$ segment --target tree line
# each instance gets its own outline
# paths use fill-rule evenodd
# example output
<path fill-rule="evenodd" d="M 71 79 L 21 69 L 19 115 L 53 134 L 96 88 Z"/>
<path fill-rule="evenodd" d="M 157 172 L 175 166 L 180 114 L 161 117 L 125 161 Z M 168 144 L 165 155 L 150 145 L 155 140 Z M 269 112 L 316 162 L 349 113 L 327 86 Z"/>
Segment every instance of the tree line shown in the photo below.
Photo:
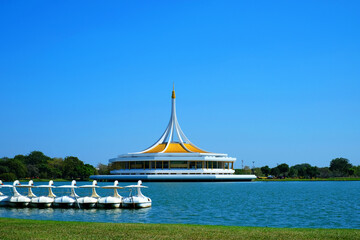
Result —
<path fill-rule="evenodd" d="M 90 177 L 88 176 L 97 174 L 95 167 L 89 164 L 84 164 L 84 162 L 73 156 L 69 156 L 64 158 L 52 158 L 45 155 L 39 151 L 34 151 L 27 155 L 17 155 L 13 158 L 0 158 L 0 179 L 4 181 L 13 181 L 17 179 L 29 178 L 33 179 L 37 178 L 44 179 L 60 179 L 58 178 L 69 180 L 73 179 L 86 180 Z"/>
<path fill-rule="evenodd" d="M 273 178 L 309 178 L 307 179 L 316 178 L 344 177 L 360 177 L 360 165 L 356 166 L 352 165 L 348 159 L 344 158 L 335 158 L 330 161 L 329 167 L 321 167 L 313 166 L 307 163 L 299 164 L 290 167 L 287 163 L 283 163 L 271 169 L 268 165 L 258 168 L 249 169 L 251 167 L 246 166 L 242 169 L 236 169 L 236 174 L 254 174 L 259 177 L 263 176 Z"/>
<path fill-rule="evenodd" d="M 89 164 L 84 164 L 84 162 L 73 156 L 69 156 L 64 158 L 52 158 L 45 155 L 39 151 L 34 151 L 27 155 L 17 155 L 13 158 L 4 157 L 0 159 L 0 179 L 4 181 L 13 181 L 19 179 L 29 178 L 34 179 L 38 178 L 43 179 L 64 179 L 69 180 L 73 179 L 84 180 L 88 180 L 90 175 L 106 175 L 110 174 L 110 165 L 106 165 L 99 163 L 96 168 Z M 273 168 L 266 166 L 252 169 L 246 165 L 243 169 L 235 169 L 235 174 L 254 174 L 259 177 L 288 178 L 319 178 L 342 177 L 360 177 L 360 166 L 353 166 L 347 158 L 336 158 L 330 161 L 329 167 L 321 167 L 313 166 L 307 163 L 299 164 L 290 167 L 287 163 L 283 163 Z"/>

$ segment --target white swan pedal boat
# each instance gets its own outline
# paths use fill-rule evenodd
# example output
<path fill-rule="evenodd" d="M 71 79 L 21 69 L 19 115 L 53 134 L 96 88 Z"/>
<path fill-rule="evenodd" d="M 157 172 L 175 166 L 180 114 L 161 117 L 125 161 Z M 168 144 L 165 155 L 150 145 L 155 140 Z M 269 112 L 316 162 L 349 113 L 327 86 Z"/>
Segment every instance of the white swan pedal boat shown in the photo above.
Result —
<path fill-rule="evenodd" d="M 79 208 L 92 208 L 96 207 L 97 202 L 100 197 L 97 193 L 96 190 L 99 186 L 97 186 L 97 182 L 95 179 L 92 183 L 92 185 L 83 185 L 78 187 L 81 188 L 91 188 L 92 190 L 92 194 L 89 196 L 81 197 L 77 198 L 77 201 Z"/>
<path fill-rule="evenodd" d="M 34 197 L 35 195 L 32 193 L 31 188 L 33 186 L 33 182 L 34 181 L 30 180 L 28 185 L 21 185 L 19 181 L 17 180 L 15 181 L 14 182 L 12 187 L 13 191 L 13 196 L 10 197 L 9 201 L 9 205 L 12 207 L 27 207 L 31 201 L 30 196 L 31 198 L 31 193 Z M 18 191 L 17 192 L 16 186 L 21 187 L 29 188 L 29 193 L 30 197 L 21 195 Z"/>
<path fill-rule="evenodd" d="M 58 197 L 55 198 L 54 201 L 53 205 L 56 207 L 64 208 L 68 208 L 73 207 L 75 203 L 77 198 L 79 197 L 75 192 L 75 188 L 79 188 L 76 186 L 76 182 L 74 179 L 71 183 L 71 185 L 65 185 L 59 186 L 56 188 L 70 189 L 71 191 L 71 192 L 70 196 L 66 196 Z"/>
<path fill-rule="evenodd" d="M 141 191 L 141 188 L 147 188 L 147 187 L 142 185 L 142 181 L 140 180 L 139 180 L 137 185 L 131 185 L 124 187 L 130 189 L 130 193 L 129 197 L 124 198 L 123 201 L 122 206 L 125 208 L 142 208 L 151 207 L 152 203 L 151 199 L 143 195 Z"/>
<path fill-rule="evenodd" d="M 118 193 L 118 189 L 122 189 L 124 187 L 119 187 L 118 184 L 118 180 L 114 180 L 114 185 L 103 186 L 100 188 L 107 189 L 113 189 L 114 191 L 114 195 L 112 196 L 101 197 L 98 201 L 98 207 L 105 208 L 118 208 L 121 206 L 123 199 L 123 197 Z"/>
<path fill-rule="evenodd" d="M 1 191 L 0 194 L 0 206 L 7 206 L 9 204 L 10 196 L 4 195 Z M 0 188 L 10 188 L 13 186 L 11 185 L 4 185 L 2 181 L 0 179 Z"/>
<path fill-rule="evenodd" d="M 35 187 L 38 188 L 48 188 L 48 195 L 46 196 L 35 197 L 31 198 L 31 205 L 34 207 L 42 208 L 51 207 L 51 206 L 54 202 L 56 195 L 53 193 L 52 188 L 54 188 L 53 184 L 54 184 L 52 180 L 50 180 L 48 185 L 40 185 Z"/>

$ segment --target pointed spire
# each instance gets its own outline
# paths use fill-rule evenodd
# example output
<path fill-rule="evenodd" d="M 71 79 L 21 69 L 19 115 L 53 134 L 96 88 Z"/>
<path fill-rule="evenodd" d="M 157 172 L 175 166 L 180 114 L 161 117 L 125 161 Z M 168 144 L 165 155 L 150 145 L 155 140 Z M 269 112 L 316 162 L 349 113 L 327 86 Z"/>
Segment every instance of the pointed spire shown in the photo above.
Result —
<path fill-rule="evenodd" d="M 173 88 L 172 95 L 172 99 L 175 99 L 176 98 L 175 94 L 174 83 L 173 84 Z"/>
<path fill-rule="evenodd" d="M 172 104 L 170 120 L 166 129 L 162 135 L 158 140 L 158 141 L 148 148 L 139 153 L 154 153 L 156 152 L 161 153 L 174 151 L 173 148 L 182 149 L 174 152 L 189 152 L 187 153 L 196 152 L 207 152 L 198 148 L 190 142 L 183 132 L 180 127 L 177 118 L 176 114 L 175 91 L 173 83 L 172 100 Z"/>

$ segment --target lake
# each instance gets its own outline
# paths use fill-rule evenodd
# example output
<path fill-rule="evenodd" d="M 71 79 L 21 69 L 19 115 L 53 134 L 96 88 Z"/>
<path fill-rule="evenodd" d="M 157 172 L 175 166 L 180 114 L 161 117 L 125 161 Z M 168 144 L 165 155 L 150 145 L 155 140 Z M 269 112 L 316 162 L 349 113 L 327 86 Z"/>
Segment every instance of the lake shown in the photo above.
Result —
<path fill-rule="evenodd" d="M 360 229 L 360 181 L 341 181 L 295 182 L 249 182 L 179 183 L 175 182 L 169 183 L 143 183 L 150 188 L 143 190 L 144 195 L 150 197 L 153 203 L 152 208 L 142 209 L 111 209 L 107 210 L 101 209 L 44 209 L 29 208 L 21 209 L 0 207 L 0 217 L 46 220 L 105 222 L 150 223 L 170 223 L 245 226 L 302 228 L 355 228 Z M 100 196 L 112 195 L 112 190 L 99 189 L 98 192 Z M 77 189 L 77 193 L 82 196 L 90 194 L 90 189 Z M 46 189 L 34 189 L 34 193 L 38 195 L 46 195 Z M 54 189 L 54 193 L 58 195 L 67 194 L 59 189 Z M 120 194 L 127 196 L 129 191 L 119 190 Z M 56 182 L 55 185 L 63 185 L 68 183 Z M 99 183 L 98 185 L 108 185 L 113 183 Z M 78 182 L 77 186 L 89 183 Z M 9 193 L 3 187 L 2 193 Z M 121 187 L 129 184 L 119 183 Z M 35 185 L 45 184 L 47 183 L 35 183 Z M 25 193 L 23 189 L 17 189 Z"/>

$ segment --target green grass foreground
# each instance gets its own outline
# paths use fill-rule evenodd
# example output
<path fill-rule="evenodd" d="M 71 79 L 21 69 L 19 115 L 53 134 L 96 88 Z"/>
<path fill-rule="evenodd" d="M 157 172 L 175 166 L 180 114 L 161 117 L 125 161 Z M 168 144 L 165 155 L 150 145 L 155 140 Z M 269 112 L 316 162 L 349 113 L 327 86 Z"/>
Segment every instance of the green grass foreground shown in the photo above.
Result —
<path fill-rule="evenodd" d="M 198 225 L 168 224 L 147 224 L 125 223 L 100 223 L 78 222 L 47 221 L 0 218 L 0 239 L 92 239 L 139 239 L 143 240 L 148 239 L 246 239 L 327 239 L 360 239 L 360 230 L 352 229 L 302 229 L 280 228 L 248 227 L 220 226 Z"/>

